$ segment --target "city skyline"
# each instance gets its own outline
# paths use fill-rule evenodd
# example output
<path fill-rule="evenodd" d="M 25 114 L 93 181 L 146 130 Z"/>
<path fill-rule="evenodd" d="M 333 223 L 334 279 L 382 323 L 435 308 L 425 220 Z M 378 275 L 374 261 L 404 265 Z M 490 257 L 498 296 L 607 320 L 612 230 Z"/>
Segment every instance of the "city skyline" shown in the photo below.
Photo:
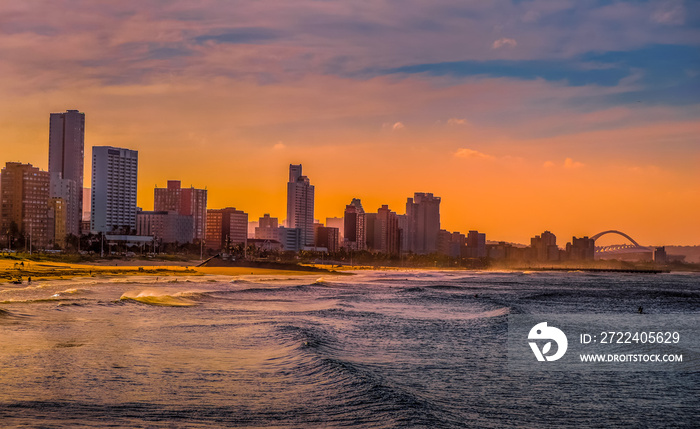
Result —
<path fill-rule="evenodd" d="M 285 166 L 302 163 L 316 186 L 316 219 L 341 216 L 348 201 L 359 197 L 369 213 L 386 204 L 400 213 L 406 197 L 422 191 L 441 196 L 441 227 L 450 231 L 484 230 L 491 239 L 527 243 L 532 234 L 548 229 L 563 237 L 591 235 L 609 229 L 622 230 L 648 245 L 699 245 L 700 173 L 698 78 L 699 5 L 692 2 L 500 2 L 496 5 L 440 1 L 425 5 L 411 1 L 399 10 L 381 2 L 356 9 L 338 2 L 264 3 L 213 3 L 206 8 L 175 1 L 156 9 L 127 1 L 113 6 L 82 4 L 79 15 L 68 12 L 76 8 L 39 8 L 20 4 L 1 4 L 0 46 L 3 99 L 0 104 L 3 161 L 22 161 L 47 171 L 47 113 L 76 109 L 87 114 L 84 145 L 125 147 L 139 152 L 138 206 L 151 210 L 153 189 L 176 177 L 185 185 L 209 189 L 209 207 L 238 207 L 255 219 L 268 212 L 282 220 L 285 209 Z M 85 165 L 85 186 L 90 178 L 89 165 Z"/>
<path fill-rule="evenodd" d="M 149 204 L 153 208 L 152 212 L 137 204 L 135 205 L 133 221 L 133 225 L 129 225 L 133 230 L 132 232 L 136 233 L 136 215 L 143 213 L 138 210 L 144 210 L 144 214 L 150 216 L 154 213 L 166 214 L 169 210 L 175 214 L 180 212 L 173 207 L 180 205 L 173 200 L 169 204 L 175 205 L 172 207 L 167 207 L 164 201 L 159 202 L 159 198 L 161 199 L 166 196 L 161 192 L 172 190 L 177 194 L 167 198 L 180 200 L 180 191 L 189 193 L 184 194 L 184 200 L 188 200 L 192 197 L 192 201 L 183 203 L 190 207 L 194 202 L 195 191 L 199 201 L 197 204 L 205 203 L 199 210 L 206 208 L 207 194 L 207 187 L 204 186 L 205 189 L 195 189 L 193 185 L 189 188 L 181 188 L 181 180 L 176 180 L 166 179 L 167 188 L 159 188 L 157 183 L 153 189 L 154 195 Z M 317 218 L 315 213 L 314 190 L 314 186 L 310 185 L 308 177 L 302 174 L 302 170 L 303 164 L 289 164 L 287 190 L 287 198 L 286 211 L 289 218 L 290 209 L 294 213 L 296 204 L 292 201 L 299 198 L 295 194 L 295 182 L 299 181 L 303 188 L 310 187 L 310 201 L 304 204 L 310 204 L 311 214 L 306 213 L 309 208 L 303 208 L 304 216 L 309 218 L 305 219 L 306 229 L 313 230 L 318 226 L 313 222 L 323 217 Z M 429 235 L 434 244 L 419 246 L 420 250 L 416 253 L 430 253 L 436 251 L 437 248 L 434 240 L 437 238 L 437 232 L 441 232 L 446 231 L 450 234 L 460 234 L 462 230 L 457 230 L 453 232 L 448 231 L 440 227 L 440 215 L 439 208 L 441 197 L 433 197 L 433 193 L 415 192 L 414 198 L 408 197 L 408 201 L 405 205 L 406 209 L 405 213 L 400 215 L 399 218 L 409 216 L 410 211 L 415 210 L 411 207 L 420 207 L 424 204 L 419 204 L 420 199 L 424 199 L 428 202 L 437 201 L 435 212 L 432 216 L 436 216 L 435 218 L 436 226 L 433 226 Z M 128 199 L 132 202 L 128 203 L 133 205 L 137 198 L 140 202 L 143 198 L 139 197 L 135 180 L 139 173 L 138 162 L 133 166 L 129 167 L 130 171 L 126 172 L 127 176 L 132 178 L 121 177 L 125 174 L 123 170 L 115 182 L 120 185 L 125 178 L 129 186 L 119 187 L 119 191 L 133 196 Z M 103 159 L 105 163 L 107 153 L 116 152 L 131 154 L 127 156 L 138 158 L 138 151 L 128 149 L 109 146 L 92 146 L 93 158 L 91 166 L 92 175 L 93 181 L 97 170 L 102 171 L 103 181 L 107 180 L 106 172 L 107 168 L 104 166 L 95 170 L 95 148 L 99 151 L 104 151 Z M 413 251 L 417 251 L 415 244 L 411 241 L 404 241 L 413 239 L 408 238 L 415 234 L 416 226 L 407 224 L 399 227 L 404 231 L 401 246 L 407 250 Z M 504 240 L 499 238 L 495 239 L 491 236 L 490 242 L 495 243 L 502 242 L 518 244 L 523 244 L 532 238 L 530 237 L 523 242 L 508 240 Z M 307 240 L 301 236 L 301 230 L 300 232 L 299 243 L 303 246 L 314 246 L 313 240 Z M 229 206 L 219 209 L 209 207 L 208 210 L 215 212 L 225 212 L 228 210 L 236 210 Z M 377 209 L 378 213 L 389 208 L 387 204 L 381 204 Z M 362 206 L 359 199 L 353 198 L 352 204 L 359 204 L 360 210 Z M 246 219 L 250 214 L 248 208 L 246 208 L 239 213 L 245 213 Z M 31 163 L 26 164 L 40 172 L 48 173 L 35 166 L 32 167 Z M 221 227 L 218 232 L 212 234 L 224 237 L 226 234 L 221 233 Z M 82 125 L 84 129 L 84 112 L 78 113 L 82 118 Z M 287 225 L 289 220 L 281 217 L 282 224 Z M 74 110 L 69 110 L 65 113 L 77 113 L 80 111 Z M 60 115 L 62 114 L 51 114 L 52 122 L 52 130 L 53 128 L 53 120 L 55 115 Z M 94 226 L 94 222 L 91 218 L 91 229 L 95 230 Z M 586 238 L 591 233 L 580 234 Z M 91 188 L 82 188 L 86 191 L 91 191 Z M 347 216 L 347 205 L 345 212 L 341 212 Z M 475 233 L 478 231 L 469 230 L 470 233 Z M 576 235 L 574 234 L 572 239 L 576 240 Z M 191 216 L 196 213 L 186 213 Z M 288 225 L 288 227 L 299 227 L 297 226 Z M 563 249 L 565 247 L 560 245 L 558 247 Z M 94 207 L 92 207 L 91 213 L 94 212 Z M 269 216 L 269 213 L 265 213 L 264 216 Z M 195 233 L 192 238 L 197 238 Z M 248 238 L 253 238 L 250 233 Z M 307 190 L 302 193 L 306 195 Z M 302 244 L 305 240 L 309 242 Z M 419 235 L 425 234 L 423 231 Z M 304 195 L 303 200 L 307 199 Z M 415 198 L 416 203 L 412 202 Z M 198 195 L 202 194 L 203 198 Z M 86 166 L 86 170 L 90 167 Z M 284 241 L 284 237 L 280 238 Z M 425 208 L 420 209 L 425 211 Z M 118 216 L 123 218 L 123 215 Z M 549 234 L 549 231 L 544 232 Z M 109 180 L 111 184 L 112 179 Z M 161 194 L 159 197 L 159 190 Z M 392 198 L 385 198 L 385 200 Z M 111 171 L 111 167 L 108 169 Z M 367 214 L 373 214 L 368 212 Z M 324 225 L 322 222 L 320 225 Z M 483 236 L 485 234 L 479 234 Z M 249 221 L 254 223 L 254 221 Z"/>

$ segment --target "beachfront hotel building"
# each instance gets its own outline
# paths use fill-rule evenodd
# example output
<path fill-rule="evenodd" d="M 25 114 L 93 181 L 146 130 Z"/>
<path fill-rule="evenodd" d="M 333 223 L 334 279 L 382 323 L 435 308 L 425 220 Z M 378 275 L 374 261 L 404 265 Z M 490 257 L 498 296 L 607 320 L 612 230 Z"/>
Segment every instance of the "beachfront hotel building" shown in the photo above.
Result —
<path fill-rule="evenodd" d="M 136 229 L 136 211 L 138 160 L 138 151 L 108 146 L 94 146 L 92 150 L 92 183 L 91 206 L 91 231 L 96 232 L 122 234 L 133 234 Z"/>
<path fill-rule="evenodd" d="M 160 188 L 156 187 L 154 191 L 154 211 L 171 211 L 181 215 L 193 217 L 193 239 L 197 241 L 204 239 L 206 234 L 207 216 L 207 189 L 197 189 L 191 186 L 190 188 L 182 188 L 180 180 L 167 180 L 167 188 Z"/>
<path fill-rule="evenodd" d="M 327 252 L 332 253 L 339 251 L 339 238 L 340 236 L 338 228 L 324 226 L 318 223 L 315 227 L 315 248 L 318 250 L 322 249 L 326 249 Z"/>
<path fill-rule="evenodd" d="M 366 248 L 365 213 L 361 203 L 361 200 L 357 198 L 353 198 L 351 204 L 347 205 L 344 213 L 343 234 L 343 246 L 349 250 L 363 250 Z"/>
<path fill-rule="evenodd" d="M 400 254 L 401 238 L 401 231 L 399 227 L 399 220 L 397 214 L 389 209 L 387 205 L 382 205 L 376 213 L 370 213 L 366 214 L 366 226 L 367 248 L 372 251 L 389 255 L 396 256 Z"/>
<path fill-rule="evenodd" d="M 407 198 L 406 209 L 406 214 L 407 238 L 405 242 L 408 251 L 418 254 L 427 254 L 437 252 L 437 239 L 440 228 L 440 214 L 439 209 L 441 198 L 435 196 L 431 193 L 414 193 L 414 198 Z"/>
<path fill-rule="evenodd" d="M 310 182 L 307 176 L 302 175 L 302 164 L 296 165 L 291 164 L 289 168 L 289 178 L 287 186 L 287 228 L 298 228 L 300 231 L 300 246 L 314 246 L 314 186 Z"/>
<path fill-rule="evenodd" d="M 255 227 L 255 231 L 254 235 L 255 239 L 264 240 L 270 240 L 279 241 L 279 225 L 278 218 L 272 217 L 268 214 L 264 214 L 264 216 L 259 218 L 258 224 L 259 225 Z"/>
<path fill-rule="evenodd" d="M 220 209 L 207 209 L 207 224 L 205 244 L 207 248 L 217 250 L 226 250 L 230 246 L 235 246 L 241 244 L 245 245 L 247 241 L 248 219 L 248 214 L 244 212 L 231 207 Z"/>
<path fill-rule="evenodd" d="M 180 244 L 191 243 L 193 240 L 193 217 L 180 214 L 174 211 L 137 211 L 136 219 L 137 221 L 136 233 L 140 236 L 149 236 L 159 243 L 173 243 Z"/>
<path fill-rule="evenodd" d="M 26 242 L 38 247 L 45 247 L 49 242 L 48 208 L 49 198 L 49 173 L 31 165 L 8 161 L 0 173 L 0 193 L 1 197 L 0 220 L 0 229 L 5 236 L 5 240 L 15 240 L 18 236 L 8 239 L 15 232 L 24 235 Z"/>
<path fill-rule="evenodd" d="M 560 260 L 560 250 L 556 243 L 556 235 L 546 230 L 542 234 L 532 237 L 530 245 L 530 258 L 539 261 L 551 261 Z"/>
<path fill-rule="evenodd" d="M 63 199 L 65 206 L 65 225 L 57 229 L 76 236 L 80 235 L 80 229 L 83 212 L 84 143 L 85 125 L 85 114 L 75 110 L 68 110 L 63 113 L 51 113 L 49 128 L 49 153 L 50 197 Z"/>
<path fill-rule="evenodd" d="M 295 252 L 302 250 L 301 242 L 300 240 L 301 234 L 301 230 L 298 228 L 288 228 L 280 226 L 278 229 L 278 237 L 284 251 Z"/>

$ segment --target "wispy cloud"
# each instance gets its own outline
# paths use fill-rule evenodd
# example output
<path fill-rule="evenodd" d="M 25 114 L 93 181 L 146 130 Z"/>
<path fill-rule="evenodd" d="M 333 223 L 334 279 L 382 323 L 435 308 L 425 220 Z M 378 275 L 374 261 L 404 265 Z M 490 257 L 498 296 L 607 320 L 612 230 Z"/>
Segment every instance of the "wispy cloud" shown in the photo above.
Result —
<path fill-rule="evenodd" d="M 571 158 L 566 158 L 564 162 L 564 168 L 571 169 L 575 169 L 583 167 L 584 165 L 583 163 L 575 161 Z"/>
<path fill-rule="evenodd" d="M 198 43 L 204 43 L 208 42 L 242 44 L 251 44 L 267 42 L 277 39 L 281 37 L 280 32 L 269 28 L 259 27 L 246 27 L 244 28 L 238 28 L 228 29 L 223 32 L 214 34 L 207 34 L 195 37 L 195 41 Z"/>
<path fill-rule="evenodd" d="M 513 48 L 517 46 L 517 42 L 515 39 L 509 38 L 501 38 L 493 42 L 492 47 L 493 49 L 508 48 Z"/>
<path fill-rule="evenodd" d="M 684 25 L 686 12 L 683 0 L 667 0 L 659 3 L 656 10 L 653 13 L 651 17 L 654 22 L 667 25 Z"/>
<path fill-rule="evenodd" d="M 404 129 L 406 127 L 405 126 L 402 122 L 398 121 L 400 122 L 388 123 L 384 123 L 381 128 L 388 129 L 394 131 L 399 131 Z"/>
<path fill-rule="evenodd" d="M 484 153 L 472 149 L 466 148 L 459 148 L 453 155 L 458 158 L 471 159 L 492 159 L 493 157 Z"/>
<path fill-rule="evenodd" d="M 568 169 L 577 169 L 585 166 L 583 163 L 575 161 L 571 158 L 567 157 L 562 164 L 558 164 L 563 168 Z M 557 163 L 550 160 L 543 162 L 543 168 L 547 169 L 551 169 L 557 167 Z"/>
<path fill-rule="evenodd" d="M 447 121 L 448 125 L 463 125 L 467 124 L 467 123 L 466 119 L 451 118 Z"/>

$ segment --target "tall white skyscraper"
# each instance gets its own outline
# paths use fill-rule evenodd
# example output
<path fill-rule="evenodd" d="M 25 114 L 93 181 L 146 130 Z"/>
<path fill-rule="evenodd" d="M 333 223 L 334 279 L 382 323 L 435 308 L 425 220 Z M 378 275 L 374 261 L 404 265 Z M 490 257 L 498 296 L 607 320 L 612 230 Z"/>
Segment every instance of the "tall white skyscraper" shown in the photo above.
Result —
<path fill-rule="evenodd" d="M 136 223 L 137 175 L 138 167 L 138 151 L 107 146 L 94 146 L 92 150 L 92 185 L 91 208 L 91 231 L 97 232 L 127 234 L 135 233 Z"/>
<path fill-rule="evenodd" d="M 85 114 L 75 110 L 69 110 L 63 113 L 50 113 L 49 151 L 50 198 L 62 198 L 66 207 L 65 234 L 80 235 L 80 223 L 83 215 L 82 210 L 83 198 L 82 191 L 83 187 Z"/>
<path fill-rule="evenodd" d="M 302 175 L 302 164 L 296 165 L 290 164 L 289 173 L 289 180 L 287 186 L 287 226 L 290 228 L 298 228 L 300 231 L 300 244 L 303 246 L 314 246 L 314 186 L 310 184 L 308 177 Z"/>

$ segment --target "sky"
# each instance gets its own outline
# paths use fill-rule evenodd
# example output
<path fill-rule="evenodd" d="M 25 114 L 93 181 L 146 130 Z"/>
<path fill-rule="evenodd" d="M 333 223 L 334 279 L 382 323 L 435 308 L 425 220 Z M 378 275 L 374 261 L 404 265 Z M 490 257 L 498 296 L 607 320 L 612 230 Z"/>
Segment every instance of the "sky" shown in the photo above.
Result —
<path fill-rule="evenodd" d="M 90 185 L 91 146 L 108 145 L 139 150 L 138 205 L 148 211 L 153 208 L 153 188 L 173 179 L 208 191 L 210 209 L 230 206 L 247 211 L 252 221 L 266 213 L 284 219 L 289 163 L 300 164 L 316 190 L 316 219 L 339 216 L 355 196 L 370 213 L 384 203 L 401 215 L 414 192 L 430 192 L 441 197 L 441 226 L 450 231 L 480 230 L 490 240 L 529 243 L 529 238 L 547 229 L 558 235 L 558 244 L 609 229 L 621 230 L 645 245 L 700 245 L 700 1 L 675 1 L 459 0 L 249 1 L 123 0 L 116 2 L 50 0 L 26 2 L 0 0 L 0 162 L 23 161 L 47 170 L 49 113 L 77 109 L 86 114 L 85 184 Z"/>

